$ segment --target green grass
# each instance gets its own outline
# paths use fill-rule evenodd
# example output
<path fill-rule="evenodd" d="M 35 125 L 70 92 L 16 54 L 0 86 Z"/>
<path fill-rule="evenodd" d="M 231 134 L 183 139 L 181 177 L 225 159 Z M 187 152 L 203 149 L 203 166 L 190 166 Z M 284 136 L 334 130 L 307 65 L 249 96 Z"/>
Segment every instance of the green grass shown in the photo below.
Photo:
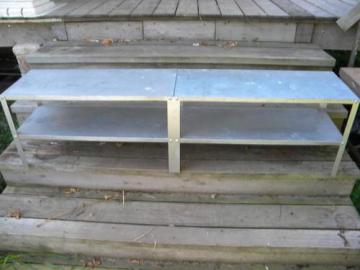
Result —
<path fill-rule="evenodd" d="M 6 122 L 5 116 L 2 110 L 0 110 L 0 153 L 4 150 L 11 141 L 11 134 L 8 126 Z"/>
<path fill-rule="evenodd" d="M 359 213 L 360 215 L 360 179 L 358 179 L 352 191 L 351 196 L 350 196 L 353 203 L 355 207 Z"/>
<path fill-rule="evenodd" d="M 1 108 L 0 110 L 0 154 L 1 154 L 11 141 L 12 139 L 10 131 L 6 121 L 5 116 Z M 5 186 L 5 181 L 4 181 L 2 176 L 0 172 L 0 193 L 1 193 Z"/>

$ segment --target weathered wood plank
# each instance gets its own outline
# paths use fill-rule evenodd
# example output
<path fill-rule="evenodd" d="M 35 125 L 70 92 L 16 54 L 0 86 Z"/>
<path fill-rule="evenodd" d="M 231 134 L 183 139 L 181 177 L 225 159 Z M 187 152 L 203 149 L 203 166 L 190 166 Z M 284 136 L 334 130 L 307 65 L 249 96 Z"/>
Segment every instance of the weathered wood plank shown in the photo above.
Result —
<path fill-rule="evenodd" d="M 337 23 L 342 30 L 346 31 L 348 30 L 355 24 L 360 20 L 360 3 L 350 10 L 351 11 L 339 19 L 338 18 Z"/>
<path fill-rule="evenodd" d="M 60 17 L 64 16 L 69 13 L 87 3 L 83 0 L 75 0 L 73 1 L 67 2 L 64 6 L 57 9 L 49 13 L 49 16 L 54 17 Z"/>
<path fill-rule="evenodd" d="M 272 2 L 273 2 L 288 14 L 293 17 L 313 17 L 313 15 L 306 10 L 301 7 L 297 5 L 296 6 L 296 1 L 293 2 L 289 0 L 272 0 Z"/>
<path fill-rule="evenodd" d="M 242 11 L 240 10 L 238 6 L 235 2 L 234 0 L 217 0 L 218 5 L 222 16 L 242 16 L 244 15 Z"/>
<path fill-rule="evenodd" d="M 171 262 L 153 262 L 133 260 L 122 260 L 111 258 L 103 258 L 97 258 L 101 264 L 102 267 L 105 263 L 106 268 L 97 266 L 96 270 L 128 270 L 133 266 L 141 264 L 141 269 L 144 270 L 163 269 L 168 270 L 201 270 L 216 269 L 227 270 L 231 270 L 235 268 L 239 270 L 257 270 L 266 268 L 265 266 L 272 270 L 294 270 L 299 267 L 296 265 L 280 265 L 268 264 L 264 265 L 260 264 L 225 264 L 193 262 Z M 16 266 L 16 270 L 49 270 L 49 266 L 41 264 L 25 263 L 27 264 L 20 264 Z M 345 266 L 314 265 L 313 265 L 308 265 L 303 270 L 319 270 L 323 269 L 332 270 L 349 270 L 349 268 Z M 51 260 L 46 258 L 45 262 L 50 262 L 52 270 L 86 270 L 90 267 L 76 266 L 67 266 L 56 264 L 51 264 Z M 95 258 L 87 258 L 78 260 L 79 265 L 83 262 L 87 262 L 91 265 Z M 127 268 L 112 268 L 114 265 Z M 351 267 L 352 270 L 358 270 L 354 267 Z M 37 253 L 34 257 L 39 257 Z M 64 257 L 64 255 L 60 255 L 59 257 Z M 107 260 L 109 261 L 108 266 L 107 265 Z"/>
<path fill-rule="evenodd" d="M 266 16 L 266 15 L 265 11 L 260 8 L 253 0 L 235 0 L 240 9 L 244 14 L 246 16 Z"/>
<path fill-rule="evenodd" d="M 176 64 L 179 66 L 182 64 L 232 65 L 243 65 L 274 66 L 288 68 L 291 66 L 311 67 L 317 68 L 324 67 L 332 68 L 335 64 L 335 60 L 320 49 L 312 48 L 288 48 L 271 46 L 263 47 L 248 47 L 242 46 L 230 48 L 219 46 L 203 46 L 197 47 L 185 45 L 154 45 L 150 44 L 146 45 L 129 45 L 100 47 L 72 46 L 58 47 L 44 47 L 38 51 L 27 56 L 27 61 L 31 67 L 38 67 L 45 64 L 50 64 L 54 66 L 61 64 L 72 66 L 77 65 L 102 64 L 105 65 L 155 64 L 159 65 L 164 64 Z M 303 35 L 303 42 L 307 36 Z M 310 34 L 311 39 L 311 33 L 306 32 L 303 34 Z"/>
<path fill-rule="evenodd" d="M 113 10 L 117 9 L 122 3 L 126 1 L 127 0 L 110 0 L 105 3 L 97 7 L 91 11 L 90 10 L 89 15 L 97 16 L 102 15 L 107 15 Z"/>
<path fill-rule="evenodd" d="M 332 229 L 355 230 L 360 229 L 360 219 L 355 208 L 351 206 L 318 206 L 288 205 L 212 204 L 132 202 L 122 201 L 122 197 L 113 199 L 109 197 L 103 198 L 102 200 L 58 197 L 52 198 L 41 196 L 31 196 L 4 194 L 0 196 L 0 216 L 6 217 L 10 213 L 16 209 L 22 214 L 22 218 L 53 219 L 108 223 L 131 224 L 192 227 L 250 228 L 317 229 Z"/>
<path fill-rule="evenodd" d="M 220 15 L 220 11 L 218 6 L 216 0 L 198 0 L 199 12 L 199 16 L 216 16 Z"/>
<path fill-rule="evenodd" d="M 272 2 L 269 0 L 254 0 L 257 4 L 260 7 L 265 11 L 268 16 L 273 17 L 287 17 L 289 16 L 287 13 Z"/>
<path fill-rule="evenodd" d="M 159 193 L 153 192 L 138 192 L 124 191 L 125 201 L 130 202 L 134 201 L 155 202 L 202 203 L 244 204 L 274 204 L 297 205 L 339 205 L 352 206 L 353 204 L 349 196 L 326 196 L 282 195 L 273 196 L 267 195 L 226 194 L 182 193 L 177 192 L 175 193 L 163 192 Z M 115 200 L 122 201 L 123 195 L 122 191 L 87 189 L 65 188 L 60 187 L 38 186 L 7 186 L 2 194 L 41 196 L 53 197 L 93 199 L 103 199 L 106 197 Z"/>
<path fill-rule="evenodd" d="M 161 0 L 154 12 L 154 15 L 159 16 L 173 16 L 175 15 L 179 0 Z"/>
<path fill-rule="evenodd" d="M 106 5 L 106 0 L 99 0 L 101 1 L 96 0 L 92 0 L 90 1 L 89 1 L 85 4 L 73 10 L 66 15 L 71 16 L 85 16 L 94 9 L 95 9 L 103 5 Z"/>
<path fill-rule="evenodd" d="M 125 0 L 121 5 L 114 9 L 108 14 L 113 15 L 120 15 L 129 16 L 133 11 L 140 3 L 144 1 L 145 0 Z"/>
<path fill-rule="evenodd" d="M 306 0 L 296 0 L 296 4 L 313 15 L 313 16 L 323 18 L 334 17 L 334 14 L 330 13 Z"/>
<path fill-rule="evenodd" d="M 197 0 L 179 0 L 179 2 L 178 7 L 176 12 L 176 16 L 198 16 L 198 7 Z"/>
<path fill-rule="evenodd" d="M 110 224 L 53 220 L 0 218 L 0 248 L 4 250 L 49 251 L 57 253 L 72 253 L 99 256 L 146 259 L 203 261 L 256 263 L 303 263 L 310 264 L 315 263 L 340 264 L 351 265 L 360 263 L 359 251 L 360 245 L 358 240 L 360 235 L 360 231 L 314 230 L 246 229 L 206 228 L 190 228 L 154 226 Z"/>
<path fill-rule="evenodd" d="M 314 24 L 310 23 L 298 23 L 297 26 L 295 40 L 295 42 L 300 43 L 311 43 L 314 30 Z"/>
<path fill-rule="evenodd" d="M 321 8 L 330 13 L 336 16 L 337 17 L 342 16 L 344 13 L 344 11 L 336 6 L 330 4 L 325 0 L 306 0 L 308 1 L 314 5 L 315 5 L 320 8 Z"/>
<path fill-rule="evenodd" d="M 151 16 L 158 5 L 160 1 L 161 0 L 145 0 L 147 1 L 143 1 L 132 11 L 131 15 L 136 16 Z"/>
<path fill-rule="evenodd" d="M 340 71 L 340 76 L 343 81 L 359 96 L 360 96 L 360 69 L 358 68 L 341 68 Z"/>

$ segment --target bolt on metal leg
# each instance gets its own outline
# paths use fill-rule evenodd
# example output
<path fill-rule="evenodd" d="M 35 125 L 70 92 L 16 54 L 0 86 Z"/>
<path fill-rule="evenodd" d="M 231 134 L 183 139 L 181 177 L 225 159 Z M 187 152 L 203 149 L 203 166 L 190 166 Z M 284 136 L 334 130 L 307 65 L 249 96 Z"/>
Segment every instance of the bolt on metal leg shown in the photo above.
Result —
<path fill-rule="evenodd" d="M 332 171 L 331 176 L 335 177 L 336 175 L 345 150 L 350 133 L 358 110 L 359 104 L 360 103 L 353 103 L 351 109 L 346 125 L 343 135 L 341 143 L 338 150 L 334 164 Z"/>
<path fill-rule="evenodd" d="M 177 98 L 172 98 L 167 101 L 167 112 L 168 134 L 168 152 L 169 172 L 174 173 L 180 173 L 180 102 Z"/>
<path fill-rule="evenodd" d="M 5 116 L 11 132 L 13 139 L 17 149 L 19 155 L 22 161 L 23 165 L 27 168 L 29 167 L 28 162 L 27 162 L 23 148 L 17 134 L 16 128 L 9 108 L 7 102 L 5 98 L 1 98 L 1 103 Z"/>

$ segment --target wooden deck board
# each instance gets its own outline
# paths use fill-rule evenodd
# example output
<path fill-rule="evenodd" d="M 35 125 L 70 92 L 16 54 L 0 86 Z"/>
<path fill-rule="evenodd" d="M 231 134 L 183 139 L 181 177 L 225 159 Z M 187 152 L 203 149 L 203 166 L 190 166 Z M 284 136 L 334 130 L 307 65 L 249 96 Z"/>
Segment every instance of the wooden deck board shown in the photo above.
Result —
<path fill-rule="evenodd" d="M 83 16 L 108 16 L 111 11 L 111 16 L 128 16 L 133 12 L 133 16 L 141 17 L 144 16 L 171 16 L 178 8 L 177 16 L 187 16 L 192 17 L 201 16 L 224 17 L 231 17 L 235 16 L 240 18 L 244 16 L 251 17 L 260 17 L 264 16 L 273 17 L 286 17 L 319 19 L 330 18 L 334 19 L 345 14 L 359 2 L 355 0 L 301 0 L 297 1 L 291 0 L 231 0 L 227 1 L 223 0 L 170 0 L 168 4 L 167 1 L 144 1 L 137 7 L 140 1 L 136 0 L 126 0 L 124 5 L 122 0 L 110 0 L 97 3 L 94 1 L 85 1 L 81 0 L 75 1 L 67 1 L 67 5 L 64 0 L 65 6 L 46 14 L 45 17 L 65 17 L 67 18 Z M 234 6 L 234 1 L 236 2 L 238 7 Z"/>
<path fill-rule="evenodd" d="M 103 4 L 90 11 L 88 15 L 98 16 L 101 15 L 107 15 L 113 10 L 118 8 L 125 0 L 108 0 L 110 1 L 105 1 L 107 2 Z"/>
<path fill-rule="evenodd" d="M 342 16 L 344 13 L 344 11 L 335 6 L 330 4 L 325 0 L 308 0 L 309 2 L 318 7 L 323 9 L 328 12 L 338 17 Z"/>
<path fill-rule="evenodd" d="M 57 144 L 34 143 L 25 145 L 27 157 L 32 166 L 30 170 L 24 170 L 13 144 L 2 155 L 0 161 L 0 167 L 6 182 L 10 185 L 29 185 L 72 186 L 84 188 L 107 189 L 118 189 L 153 192 L 178 192 L 228 194 L 307 195 L 311 196 L 320 194 L 324 196 L 333 195 L 349 195 L 359 174 L 358 169 L 346 154 L 341 164 L 338 176 L 334 178 L 330 177 L 336 149 L 325 151 L 319 148 L 303 151 L 299 148 L 239 147 L 210 146 L 182 147 L 182 173 L 178 175 L 170 175 L 167 170 L 167 146 L 154 144 L 150 145 L 132 144 L 126 144 L 115 146 L 111 144 Z"/>
<path fill-rule="evenodd" d="M 131 15 L 136 16 L 151 16 L 158 5 L 160 1 L 161 0 L 146 0 L 148 1 L 143 1 L 132 11 Z"/>
<path fill-rule="evenodd" d="M 85 4 L 73 10 L 68 13 L 69 16 L 85 16 L 89 14 L 92 10 L 97 8 L 97 7 L 105 5 L 106 1 L 107 0 L 102 0 L 100 1 L 96 0 L 92 0 L 90 1 L 89 1 Z"/>
<path fill-rule="evenodd" d="M 332 206 L 354 206 L 349 196 L 317 196 L 295 195 L 259 195 L 237 194 L 217 194 L 195 193 L 167 192 L 133 192 L 124 190 L 124 197 L 126 202 L 130 202 L 134 201 L 141 202 L 157 202 L 196 203 L 205 203 L 236 204 L 251 204 L 264 205 L 262 204 L 293 205 Z M 3 192 L 3 194 L 26 196 L 45 196 L 55 198 L 59 197 L 64 198 L 101 199 L 108 198 L 117 201 L 123 202 L 123 192 L 118 190 L 81 189 L 68 187 L 34 186 L 9 186 L 9 184 Z"/>
<path fill-rule="evenodd" d="M 178 7 L 176 12 L 176 16 L 198 16 L 198 9 L 197 0 L 179 0 L 179 2 Z"/>
<path fill-rule="evenodd" d="M 220 15 L 220 11 L 217 2 L 214 0 L 198 0 L 199 12 L 199 16 L 216 16 Z"/>
<path fill-rule="evenodd" d="M 114 9 L 110 12 L 110 15 L 119 15 L 130 16 L 130 15 L 136 8 L 139 4 L 145 0 L 125 0 L 125 1 L 121 3 L 121 5 Z"/>
<path fill-rule="evenodd" d="M 195 47 L 191 45 L 174 45 L 133 44 L 114 46 L 89 46 L 73 45 L 65 43 L 63 46 L 58 45 L 54 46 L 45 46 L 35 53 L 28 55 L 27 60 L 28 64 L 33 68 L 35 68 L 46 65 L 51 65 L 54 67 L 58 65 L 85 65 L 95 64 L 102 65 L 121 64 L 126 65 L 147 64 L 168 65 L 172 64 L 180 66 L 188 64 L 197 65 L 205 64 L 214 65 L 263 66 L 277 66 L 277 68 L 283 67 L 287 69 L 291 66 L 295 67 L 310 68 L 331 68 L 335 65 L 335 60 L 323 51 L 316 48 L 307 47 L 309 48 L 280 47 L 276 48 L 277 45 L 273 44 L 266 46 L 256 46 L 252 47 L 242 46 L 227 48 L 223 46 L 203 46 Z"/>
<path fill-rule="evenodd" d="M 220 9 L 222 17 L 223 16 L 243 16 L 243 12 L 240 10 L 238 6 L 235 2 L 235 0 L 218 0 L 219 9 Z"/>
<path fill-rule="evenodd" d="M 235 0 L 240 9 L 244 14 L 246 16 L 266 16 L 266 15 L 265 11 L 258 6 L 253 0 Z"/>
<path fill-rule="evenodd" d="M 283 10 L 276 5 L 270 0 L 254 0 L 257 5 L 264 10 L 269 17 L 288 17 L 289 15 Z"/>
<path fill-rule="evenodd" d="M 22 218 L 54 219 L 109 223 L 134 224 L 164 226 L 199 227 L 239 228 L 286 229 L 329 229 L 360 230 L 360 219 L 355 208 L 350 206 L 275 205 L 243 204 L 208 204 L 152 202 L 122 202 L 121 197 L 116 200 L 108 199 L 91 199 L 58 197 L 54 198 L 42 196 L 32 196 L 5 194 L 0 196 L 0 216 L 5 217 L 17 208 L 22 214 Z"/>
<path fill-rule="evenodd" d="M 359 250 L 359 231 L 318 230 L 256 229 L 197 228 L 189 227 L 156 226 L 140 225 L 110 224 L 104 223 L 34 219 L 25 218 L 17 220 L 13 218 L 0 218 L 0 248 L 4 250 L 49 251 L 53 253 L 63 253 L 84 254 L 96 256 L 105 256 L 121 258 L 131 258 L 165 260 L 192 261 L 259 263 L 295 263 L 318 264 L 322 263 L 351 265 L 360 263 Z"/>
<path fill-rule="evenodd" d="M 173 16 L 175 15 L 179 0 L 161 0 L 154 12 L 154 15 L 161 16 Z"/>
<path fill-rule="evenodd" d="M 322 18 L 335 16 L 331 13 L 327 11 L 322 8 L 317 6 L 306 0 L 296 0 L 296 4 L 313 15 L 313 16 Z"/>
<path fill-rule="evenodd" d="M 296 1 L 292 2 L 291 0 L 271 0 L 282 9 L 287 12 L 290 16 L 297 17 L 312 17 L 312 14 L 307 11 L 307 10 L 297 5 L 296 6 Z"/>

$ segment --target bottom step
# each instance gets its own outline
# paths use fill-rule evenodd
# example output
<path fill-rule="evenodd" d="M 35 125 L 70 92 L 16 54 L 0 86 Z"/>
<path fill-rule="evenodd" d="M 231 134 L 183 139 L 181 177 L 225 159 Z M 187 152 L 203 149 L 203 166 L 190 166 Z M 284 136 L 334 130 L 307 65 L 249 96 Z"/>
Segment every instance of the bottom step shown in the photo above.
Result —
<path fill-rule="evenodd" d="M 118 224 L 110 224 L 95 222 L 86 222 L 23 218 L 18 220 L 13 218 L 0 218 L 0 246 L 3 250 L 65 253 L 86 254 L 92 256 L 147 259 L 151 260 L 202 261 L 237 263 L 262 263 L 329 264 L 360 265 L 360 231 L 319 230 L 255 229 L 201 228 Z"/>
<path fill-rule="evenodd" d="M 108 197 L 101 199 L 48 197 L 17 194 L 2 194 L 0 198 L 0 250 L 29 253 L 82 255 L 99 258 L 114 258 L 118 260 L 138 261 L 215 263 L 224 264 L 317 264 L 355 266 L 360 264 L 360 218 L 352 206 L 273 205 L 240 204 L 178 203 L 140 202 L 113 199 Z"/>

